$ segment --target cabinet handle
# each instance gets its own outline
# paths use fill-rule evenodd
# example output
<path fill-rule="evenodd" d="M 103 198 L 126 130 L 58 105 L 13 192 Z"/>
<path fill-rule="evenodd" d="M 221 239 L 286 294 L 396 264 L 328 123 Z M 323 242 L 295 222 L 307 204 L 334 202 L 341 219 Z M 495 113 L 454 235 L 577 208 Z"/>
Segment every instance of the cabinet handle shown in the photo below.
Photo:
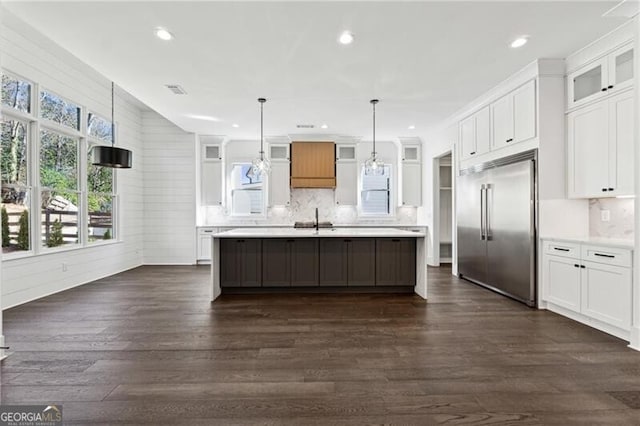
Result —
<path fill-rule="evenodd" d="M 244 240 L 237 240 L 238 243 L 243 243 L 246 241 Z"/>
<path fill-rule="evenodd" d="M 563 248 L 554 247 L 554 250 L 558 251 L 569 252 L 570 250 L 571 249 Z"/>
<path fill-rule="evenodd" d="M 600 90 L 604 92 L 608 90 L 609 89 L 605 88 L 607 87 L 603 88 Z"/>
<path fill-rule="evenodd" d="M 392 239 L 392 242 L 400 242 L 400 239 Z"/>
<path fill-rule="evenodd" d="M 602 188 L 603 193 L 604 192 L 607 192 L 609 190 L 606 188 Z"/>
<path fill-rule="evenodd" d="M 614 86 L 613 85 L 609 85 L 608 88 L 608 89 L 612 89 Z"/>
<path fill-rule="evenodd" d="M 506 142 L 508 143 L 513 141 L 513 138 L 509 138 L 511 139 L 507 139 Z"/>
<path fill-rule="evenodd" d="M 608 191 L 614 191 L 614 188 L 608 188 Z"/>
<path fill-rule="evenodd" d="M 342 241 L 349 243 L 347 242 L 352 242 L 352 240 L 350 239 L 346 239 Z"/>
<path fill-rule="evenodd" d="M 581 266 L 578 264 L 574 264 L 574 267 L 578 268 Z"/>
<path fill-rule="evenodd" d="M 615 255 L 611 255 L 599 253 L 594 253 L 595 256 L 603 257 L 608 258 L 615 258 Z"/>
<path fill-rule="evenodd" d="M 475 150 L 474 152 L 470 152 L 470 155 L 475 155 L 476 154 Z"/>
<path fill-rule="evenodd" d="M 584 269 L 587 267 L 584 265 L 580 265 L 580 268 Z"/>
<path fill-rule="evenodd" d="M 292 239 L 291 239 L 289 239 L 285 242 L 290 242 L 291 243 L 296 241 Z"/>
<path fill-rule="evenodd" d="M 214 231 L 210 230 L 205 230 L 202 232 L 207 233 L 211 233 Z"/>

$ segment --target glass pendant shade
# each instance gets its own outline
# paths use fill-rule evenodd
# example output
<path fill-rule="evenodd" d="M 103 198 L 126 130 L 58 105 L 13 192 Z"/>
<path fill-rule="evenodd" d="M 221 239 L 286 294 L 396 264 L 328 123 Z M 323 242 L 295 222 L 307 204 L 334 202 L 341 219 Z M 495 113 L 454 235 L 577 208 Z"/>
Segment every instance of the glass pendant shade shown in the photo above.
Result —
<path fill-rule="evenodd" d="M 376 131 L 375 127 L 376 123 L 375 118 L 375 107 L 379 100 L 373 99 L 369 102 L 372 104 L 373 112 L 373 149 L 370 157 L 365 162 L 365 175 L 384 175 L 384 163 L 377 158 L 375 132 Z"/>
<path fill-rule="evenodd" d="M 260 145 L 259 158 L 254 159 L 252 162 L 252 166 L 250 171 L 251 177 L 257 178 L 270 172 L 270 162 L 265 156 L 264 147 L 263 124 L 263 106 L 266 101 L 266 98 L 259 98 L 258 101 L 260 104 Z"/>

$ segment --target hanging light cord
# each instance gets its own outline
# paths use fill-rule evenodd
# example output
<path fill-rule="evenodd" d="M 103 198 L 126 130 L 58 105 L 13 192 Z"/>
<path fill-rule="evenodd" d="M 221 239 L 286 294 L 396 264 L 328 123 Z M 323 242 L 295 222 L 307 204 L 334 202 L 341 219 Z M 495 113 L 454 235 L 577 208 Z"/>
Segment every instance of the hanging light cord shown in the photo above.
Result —
<path fill-rule="evenodd" d="M 370 101 L 373 106 L 373 148 L 372 157 L 375 161 L 377 155 L 375 145 L 376 147 L 376 118 L 375 120 L 376 114 L 375 109 L 378 102 L 378 99 L 374 99 Z"/>
<path fill-rule="evenodd" d="M 112 80 L 111 95 L 112 100 L 111 98 L 112 103 L 111 108 L 111 116 L 112 120 L 111 124 L 112 136 L 112 148 L 115 144 L 115 131 L 114 110 L 114 100 L 115 94 L 114 96 L 115 90 L 115 85 L 113 81 Z"/>
<path fill-rule="evenodd" d="M 258 100 L 260 103 L 260 121 L 261 125 L 260 130 L 260 140 L 261 144 L 260 151 L 260 159 L 264 161 L 264 154 L 263 143 L 264 139 L 263 134 L 263 106 L 265 101 L 266 103 L 266 98 L 259 98 Z"/>

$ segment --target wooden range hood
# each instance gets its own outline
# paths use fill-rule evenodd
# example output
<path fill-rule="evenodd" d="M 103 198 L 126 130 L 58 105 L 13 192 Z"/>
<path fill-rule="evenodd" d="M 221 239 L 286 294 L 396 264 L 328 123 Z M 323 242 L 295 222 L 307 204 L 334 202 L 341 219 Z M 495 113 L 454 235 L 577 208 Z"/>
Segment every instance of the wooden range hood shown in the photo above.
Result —
<path fill-rule="evenodd" d="M 335 142 L 291 142 L 291 188 L 336 188 L 335 163 Z"/>

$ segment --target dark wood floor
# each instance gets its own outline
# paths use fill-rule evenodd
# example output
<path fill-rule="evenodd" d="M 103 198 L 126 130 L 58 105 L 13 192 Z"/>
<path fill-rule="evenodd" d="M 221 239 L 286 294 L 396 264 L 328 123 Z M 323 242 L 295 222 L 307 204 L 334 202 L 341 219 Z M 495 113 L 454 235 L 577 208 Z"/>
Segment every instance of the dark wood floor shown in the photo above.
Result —
<path fill-rule="evenodd" d="M 62 403 L 67 424 L 156 424 L 224 425 L 401 424 L 459 424 L 640 425 L 640 353 L 628 349 L 623 341 L 551 313 L 534 310 L 450 276 L 449 269 L 429 269 L 429 302 L 412 295 L 227 295 L 212 305 L 208 301 L 208 267 L 143 267 L 5 311 L 5 335 L 14 353 L 1 364 L 2 404 Z"/>

